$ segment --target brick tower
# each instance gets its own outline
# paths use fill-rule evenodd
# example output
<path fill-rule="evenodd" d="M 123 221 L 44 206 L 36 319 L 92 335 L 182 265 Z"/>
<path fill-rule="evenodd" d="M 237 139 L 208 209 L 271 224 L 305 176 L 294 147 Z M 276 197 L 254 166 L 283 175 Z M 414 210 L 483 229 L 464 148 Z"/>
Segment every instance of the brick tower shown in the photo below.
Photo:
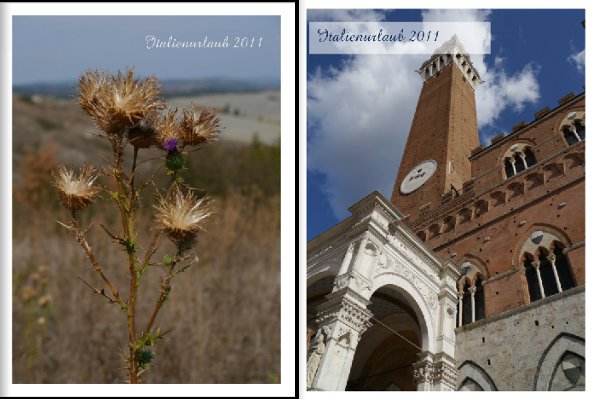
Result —
<path fill-rule="evenodd" d="M 420 216 L 420 212 L 428 211 L 441 205 L 443 196 L 461 191 L 463 183 L 471 179 L 471 170 L 469 158 L 471 151 L 479 145 L 474 89 L 481 81 L 478 73 L 457 37 L 453 37 L 445 43 L 418 70 L 424 81 L 391 198 L 392 203 L 407 216 L 407 220 L 415 220 Z"/>

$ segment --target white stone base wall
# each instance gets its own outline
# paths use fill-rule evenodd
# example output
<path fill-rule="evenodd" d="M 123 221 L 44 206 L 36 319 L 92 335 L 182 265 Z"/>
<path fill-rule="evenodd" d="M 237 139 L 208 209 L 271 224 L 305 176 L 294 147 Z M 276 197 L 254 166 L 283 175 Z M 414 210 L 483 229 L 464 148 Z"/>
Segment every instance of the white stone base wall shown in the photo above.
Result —
<path fill-rule="evenodd" d="M 467 377 L 472 379 L 485 390 L 531 390 L 564 389 L 558 381 L 560 377 L 552 378 L 561 356 L 568 350 L 586 358 L 583 351 L 585 335 L 585 300 L 584 285 L 531 304 L 519 309 L 515 309 L 489 319 L 464 326 L 456 329 L 456 350 L 455 355 L 459 372 L 457 384 L 458 389 Z"/>

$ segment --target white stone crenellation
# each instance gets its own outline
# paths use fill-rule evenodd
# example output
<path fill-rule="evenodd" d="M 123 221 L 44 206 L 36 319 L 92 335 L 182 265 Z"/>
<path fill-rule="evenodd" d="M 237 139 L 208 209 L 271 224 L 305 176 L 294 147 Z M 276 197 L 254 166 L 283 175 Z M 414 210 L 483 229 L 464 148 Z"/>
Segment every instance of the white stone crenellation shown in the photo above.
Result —
<path fill-rule="evenodd" d="M 445 67 L 453 63 L 462 73 L 465 79 L 471 86 L 474 90 L 479 84 L 483 83 L 478 72 L 470 59 L 463 46 L 455 35 L 447 41 L 435 51 L 429 60 L 425 61 L 417 71 L 425 81 L 437 75 Z"/>

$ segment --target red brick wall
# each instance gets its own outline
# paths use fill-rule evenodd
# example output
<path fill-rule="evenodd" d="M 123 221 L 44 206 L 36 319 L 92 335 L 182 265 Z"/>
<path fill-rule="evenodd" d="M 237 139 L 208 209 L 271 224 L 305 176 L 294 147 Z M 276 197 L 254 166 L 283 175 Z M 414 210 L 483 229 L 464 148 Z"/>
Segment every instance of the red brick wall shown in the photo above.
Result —
<path fill-rule="evenodd" d="M 452 184 L 460 190 L 462 183 L 470 179 L 471 171 L 469 157 L 470 151 L 478 145 L 478 134 L 476 118 L 476 109 L 474 92 L 469 83 L 465 82 L 461 72 L 453 63 L 439 71 L 439 76 L 432 77 L 425 82 L 421 91 L 405 149 L 398 172 L 391 199 L 400 211 L 414 219 L 419 216 L 419 208 L 430 202 L 430 208 L 436 208 L 441 204 L 442 194 L 449 191 Z M 400 186 L 405 176 L 418 164 L 429 159 L 437 161 L 437 169 L 431 178 L 422 186 L 412 193 L 405 195 L 400 193 Z M 448 161 L 452 161 L 451 174 L 448 170 Z"/>
<path fill-rule="evenodd" d="M 583 285 L 585 277 L 584 246 L 579 246 L 585 239 L 584 200 L 584 156 L 585 142 L 568 147 L 559 131 L 559 122 L 571 110 L 583 108 L 584 98 L 566 108 L 554 110 L 552 115 L 495 145 L 484 150 L 472 159 L 473 180 L 470 190 L 434 212 L 430 217 L 409 222 L 416 232 L 424 231 L 427 236 L 427 244 L 445 258 L 450 258 L 459 264 L 468 259 L 485 270 L 487 280 L 484 284 L 486 316 L 488 317 L 530 302 L 521 261 L 521 247 L 535 230 L 545 231 L 557 236 L 569 249 L 568 256 L 577 285 Z M 505 151 L 515 142 L 530 142 L 533 146 L 538 164 L 508 179 L 502 173 L 501 159 Z M 458 222 L 452 231 L 444 231 L 444 219 L 449 216 L 457 218 L 462 208 L 471 210 L 471 220 L 464 223 Z M 478 214 L 475 205 L 481 200 L 487 201 L 489 208 L 484 214 Z M 504 203 L 495 206 L 495 202 L 490 196 L 495 192 L 501 192 L 504 196 Z M 437 226 L 440 232 L 437 237 L 429 237 L 430 226 Z M 561 168 L 556 176 L 548 169 L 555 163 Z M 514 196 L 513 184 L 521 186 L 523 191 Z M 542 179 L 541 184 L 535 184 L 535 176 Z"/>

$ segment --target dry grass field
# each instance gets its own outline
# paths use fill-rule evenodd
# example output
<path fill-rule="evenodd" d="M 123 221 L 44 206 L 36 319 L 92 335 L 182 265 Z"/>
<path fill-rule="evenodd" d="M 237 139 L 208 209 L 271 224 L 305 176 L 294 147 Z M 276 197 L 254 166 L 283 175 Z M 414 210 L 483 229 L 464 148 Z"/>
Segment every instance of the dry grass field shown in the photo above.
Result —
<path fill-rule="evenodd" d="M 212 194 L 215 215 L 199 235 L 196 253 L 200 259 L 198 264 L 174 279 L 171 293 L 156 323 L 168 334 L 158 345 L 155 359 L 142 382 L 149 383 L 279 383 L 280 378 L 280 150 L 277 144 L 268 145 L 266 140 L 227 141 L 223 140 L 191 155 L 184 176 L 190 184 Z M 91 134 L 93 126 L 72 101 L 44 99 L 40 104 L 28 98 L 14 97 L 13 118 L 13 293 L 13 383 L 125 383 L 123 352 L 127 343 L 126 316 L 120 309 L 86 287 L 77 277 L 95 282 L 96 278 L 79 246 L 55 220 L 67 219 L 66 211 L 59 207 L 56 194 L 51 185 L 50 170 L 59 163 L 95 162 L 108 155 L 107 148 Z M 120 287 L 127 285 L 126 252 L 116 250 L 98 223 L 103 223 L 117 230 L 115 207 L 106 200 L 91 205 L 84 213 L 81 224 L 85 226 L 95 222 L 88 232 L 88 239 L 110 277 Z M 150 269 L 138 295 L 139 319 L 145 324 L 158 293 L 161 270 L 156 266 Z M 145 197 L 139 217 L 140 244 L 145 250 L 150 239 L 151 202 Z M 173 244 L 163 239 L 154 259 L 160 259 L 174 250 Z M 163 162 L 157 159 L 146 163 L 140 178 L 147 176 L 153 162 Z M 147 152 L 146 159 L 160 155 Z"/>

